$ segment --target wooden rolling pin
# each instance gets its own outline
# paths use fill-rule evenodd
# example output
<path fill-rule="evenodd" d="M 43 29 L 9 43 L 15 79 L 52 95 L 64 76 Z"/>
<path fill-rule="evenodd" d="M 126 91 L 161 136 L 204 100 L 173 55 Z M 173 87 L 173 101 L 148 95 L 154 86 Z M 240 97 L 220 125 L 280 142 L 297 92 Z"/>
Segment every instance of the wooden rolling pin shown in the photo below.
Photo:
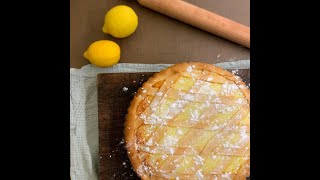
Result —
<path fill-rule="evenodd" d="M 231 41 L 235 42 L 248 48 L 250 48 L 250 28 L 246 26 L 226 18 L 216 14 L 193 5 L 182 0 L 137 0 L 141 5 L 149 8 L 166 15 L 184 22 L 214 34 L 222 37 Z"/>

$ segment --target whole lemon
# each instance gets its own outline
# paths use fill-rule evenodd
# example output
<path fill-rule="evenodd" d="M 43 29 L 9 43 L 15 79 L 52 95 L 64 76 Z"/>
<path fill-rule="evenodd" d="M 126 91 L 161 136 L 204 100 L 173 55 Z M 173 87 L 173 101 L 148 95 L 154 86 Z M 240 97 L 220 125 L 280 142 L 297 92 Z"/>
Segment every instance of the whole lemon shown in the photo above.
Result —
<path fill-rule="evenodd" d="M 104 33 L 112 35 L 113 37 L 120 38 L 124 38 L 130 36 L 136 29 L 138 25 L 138 17 L 132 8 L 129 7 L 124 5 L 118 5 L 109 10 L 106 14 L 104 24 L 102 30 Z"/>
<path fill-rule="evenodd" d="M 101 40 L 93 43 L 88 47 L 87 51 L 85 51 L 83 55 L 87 59 L 93 64 L 100 67 L 108 67 L 117 64 L 120 58 L 120 49 L 119 45 L 112 41 L 106 40 Z"/>

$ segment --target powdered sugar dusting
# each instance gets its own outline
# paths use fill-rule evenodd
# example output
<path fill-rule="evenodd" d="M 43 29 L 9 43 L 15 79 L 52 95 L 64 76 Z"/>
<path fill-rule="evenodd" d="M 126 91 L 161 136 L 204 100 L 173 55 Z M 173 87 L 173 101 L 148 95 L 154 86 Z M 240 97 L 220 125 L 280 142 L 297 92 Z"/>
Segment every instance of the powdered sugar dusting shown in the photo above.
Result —
<path fill-rule="evenodd" d="M 168 158 L 168 155 L 164 154 L 161 156 L 162 160 L 164 160 Z"/>
<path fill-rule="evenodd" d="M 242 89 L 246 88 L 246 86 L 244 85 L 239 85 L 239 88 Z"/>
<path fill-rule="evenodd" d="M 238 108 L 234 106 L 228 106 L 222 109 L 216 110 L 219 112 L 224 114 L 225 113 L 231 112 L 235 110 L 236 109 Z"/>
<path fill-rule="evenodd" d="M 158 92 L 157 91 L 156 96 L 162 96 L 164 94 L 162 92 Z"/>
<path fill-rule="evenodd" d="M 239 91 L 239 87 L 235 84 L 226 84 L 226 83 L 222 85 L 222 87 L 221 94 L 224 95 L 229 95 L 235 93 L 238 89 Z"/>
<path fill-rule="evenodd" d="M 203 165 L 204 164 L 204 160 L 206 160 L 201 156 L 198 155 L 194 157 L 195 163 L 195 164 L 199 165 Z"/>
<path fill-rule="evenodd" d="M 173 148 L 168 148 L 171 155 L 173 155 L 175 151 L 175 149 Z"/>
<path fill-rule="evenodd" d="M 246 129 L 244 128 L 241 129 L 240 138 L 240 142 L 244 142 L 250 139 L 249 135 L 246 133 Z"/>
<path fill-rule="evenodd" d="M 223 125 L 214 125 L 211 127 L 209 127 L 209 129 L 214 131 L 222 128 L 225 124 L 221 124 Z"/>
<path fill-rule="evenodd" d="M 187 94 L 183 93 L 183 95 L 181 92 L 181 96 L 186 100 L 190 101 L 194 101 L 195 100 L 195 96 L 191 94 Z"/>
<path fill-rule="evenodd" d="M 146 145 L 151 146 L 153 145 L 153 137 L 151 137 L 151 139 L 150 137 L 146 143 Z"/>
<path fill-rule="evenodd" d="M 209 158 L 215 153 L 214 159 L 220 163 L 217 165 L 216 170 L 220 172 L 218 176 L 213 176 L 212 179 L 231 179 L 232 175 L 225 173 L 220 176 L 220 174 L 226 168 L 226 164 L 220 162 L 231 160 L 229 154 L 233 155 L 240 152 L 234 148 L 244 148 L 248 141 L 250 135 L 247 131 L 248 127 L 242 124 L 231 125 L 237 117 L 239 119 L 235 122 L 245 122 L 240 120 L 243 118 L 244 113 L 237 113 L 243 104 L 247 103 L 246 98 L 236 93 L 241 93 L 240 89 L 245 88 L 245 85 L 231 84 L 231 80 L 226 83 L 221 83 L 219 78 L 215 84 L 211 82 L 214 78 L 213 73 L 209 73 L 196 68 L 195 66 L 188 66 L 181 79 L 176 80 L 176 85 L 173 80 L 167 79 L 168 87 L 174 87 L 173 91 L 168 90 L 156 93 L 153 102 L 149 105 L 150 108 L 139 116 L 146 124 L 157 124 L 156 127 L 160 125 L 161 129 L 156 131 L 162 133 L 146 132 L 147 136 L 151 135 L 150 137 L 141 148 L 150 153 L 165 153 L 156 157 L 164 160 L 174 155 L 173 161 L 169 162 L 170 168 L 177 168 L 170 171 L 175 173 L 181 164 L 180 163 L 183 159 L 189 170 L 196 174 L 188 177 L 198 179 L 204 179 L 204 175 L 202 171 L 205 159 L 209 154 Z M 208 136 L 218 139 L 219 145 L 211 147 L 207 150 L 205 150 L 203 156 L 199 155 L 199 149 L 193 144 L 186 144 L 187 151 L 176 147 L 180 139 L 184 142 L 189 141 L 189 138 L 183 138 L 183 134 L 189 131 L 190 124 L 196 130 L 201 127 L 205 127 L 206 131 L 201 134 L 200 142 L 205 141 L 209 138 Z M 172 178 L 170 173 L 154 168 L 159 166 L 158 159 L 152 159 L 152 162 L 155 166 L 152 171 L 149 167 L 143 167 L 145 172 L 155 171 L 159 173 L 165 173 L 162 177 Z M 188 161 L 195 165 L 189 168 Z M 237 74 L 239 70 L 233 70 L 232 73 Z M 148 91 L 142 89 L 143 94 Z M 157 136 L 164 134 L 161 138 Z M 172 132 L 172 127 L 176 128 Z M 189 155 L 192 155 L 192 159 L 190 159 Z M 182 157 L 188 157 L 186 160 Z M 175 178 L 179 180 L 179 176 Z M 181 114 L 178 113 L 185 112 Z"/>
<path fill-rule="evenodd" d="M 199 110 L 195 110 L 190 112 L 191 118 L 190 119 L 190 123 L 193 124 L 197 123 L 199 120 L 200 114 Z"/>
<path fill-rule="evenodd" d="M 177 133 L 178 135 L 182 135 L 183 133 L 181 129 L 178 129 Z"/>
<path fill-rule="evenodd" d="M 194 69 L 190 66 L 188 66 L 186 70 L 188 72 L 191 74 L 193 70 Z"/>
<path fill-rule="evenodd" d="M 196 172 L 196 176 L 198 180 L 202 180 L 204 177 L 204 175 L 202 173 L 202 169 L 200 169 Z"/>
<path fill-rule="evenodd" d="M 231 178 L 230 174 L 226 173 L 222 174 L 221 177 L 225 180 L 231 180 Z"/>
<path fill-rule="evenodd" d="M 242 104 L 246 101 L 244 99 L 240 98 L 235 101 L 237 104 Z"/>
<path fill-rule="evenodd" d="M 184 100 L 177 100 L 171 104 L 171 108 L 175 108 L 180 109 L 184 107 L 184 106 L 187 102 Z"/>
<path fill-rule="evenodd" d="M 164 140 L 164 144 L 162 145 L 167 146 L 173 146 L 177 144 L 175 143 L 177 143 L 179 139 L 177 137 L 173 136 L 165 136 L 163 142 Z"/>
<path fill-rule="evenodd" d="M 202 83 L 201 83 L 200 87 L 197 93 L 206 94 L 213 95 L 217 95 L 217 93 L 212 87 L 212 83 L 208 82 L 204 82 Z"/>

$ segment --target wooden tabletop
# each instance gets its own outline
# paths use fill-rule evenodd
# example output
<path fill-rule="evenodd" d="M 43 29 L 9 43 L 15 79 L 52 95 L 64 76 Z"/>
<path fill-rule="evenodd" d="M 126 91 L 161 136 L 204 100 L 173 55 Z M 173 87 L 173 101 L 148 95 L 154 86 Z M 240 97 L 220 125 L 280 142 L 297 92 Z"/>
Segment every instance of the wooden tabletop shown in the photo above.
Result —
<path fill-rule="evenodd" d="M 135 0 L 71 0 L 70 5 L 71 20 L 70 29 L 70 67 L 79 68 L 89 63 L 83 56 L 83 54 L 89 45 L 95 41 L 105 39 L 114 41 L 119 44 L 121 51 L 121 56 L 120 63 L 175 63 L 185 61 L 199 61 L 211 63 L 215 63 L 245 59 L 250 59 L 250 49 L 244 47 L 201 30 L 141 6 Z M 137 13 L 139 20 L 139 24 L 137 29 L 134 34 L 124 39 L 117 39 L 103 33 L 102 29 L 105 13 L 113 7 L 121 4 L 128 5 Z M 250 0 L 185 0 L 188 2 L 228 18 L 245 25 L 250 26 Z"/>

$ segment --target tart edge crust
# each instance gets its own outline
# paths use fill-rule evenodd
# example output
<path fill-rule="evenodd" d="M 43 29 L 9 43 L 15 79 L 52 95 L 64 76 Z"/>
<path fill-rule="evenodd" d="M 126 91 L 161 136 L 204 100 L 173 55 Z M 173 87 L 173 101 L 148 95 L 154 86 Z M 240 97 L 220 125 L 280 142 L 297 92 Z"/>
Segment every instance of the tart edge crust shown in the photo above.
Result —
<path fill-rule="evenodd" d="M 240 85 L 244 85 L 244 88 L 239 88 L 245 96 L 250 105 L 250 90 L 247 88 L 245 83 L 239 78 L 233 74 L 228 71 L 214 65 L 205 63 L 197 62 L 184 62 L 182 63 L 178 63 L 163 70 L 159 72 L 154 74 L 154 76 L 149 78 L 138 90 L 131 101 L 125 118 L 124 129 L 124 133 L 126 145 L 125 145 L 129 159 L 130 159 L 133 169 L 138 175 L 142 180 L 146 180 L 151 179 L 149 175 L 140 167 L 142 163 L 139 158 L 135 142 L 135 138 L 134 133 L 135 133 L 134 126 L 134 122 L 137 117 L 136 112 L 138 106 L 140 101 L 146 97 L 146 93 L 142 93 L 142 88 L 147 89 L 147 90 L 156 82 L 164 80 L 169 76 L 177 73 L 181 73 L 185 71 L 190 66 L 195 68 L 214 72 L 232 81 L 239 86 Z"/>

